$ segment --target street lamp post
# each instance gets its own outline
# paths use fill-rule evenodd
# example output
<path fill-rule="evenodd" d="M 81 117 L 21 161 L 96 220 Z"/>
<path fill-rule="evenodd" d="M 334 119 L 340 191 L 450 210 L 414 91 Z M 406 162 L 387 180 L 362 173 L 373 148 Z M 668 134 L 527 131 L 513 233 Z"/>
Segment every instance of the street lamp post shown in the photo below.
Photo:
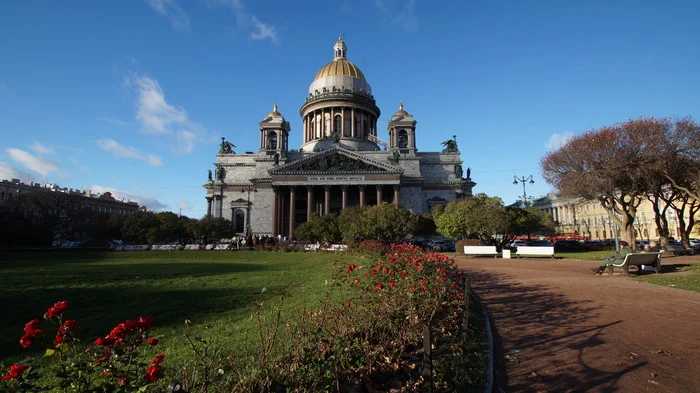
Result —
<path fill-rule="evenodd" d="M 525 208 L 527 208 L 527 200 L 526 187 L 526 183 L 533 184 L 534 184 L 533 176 L 531 175 L 530 175 L 526 178 L 525 176 L 521 176 L 521 178 L 518 178 L 518 177 L 514 175 L 514 179 L 513 184 L 516 185 L 520 182 L 523 186 L 523 203 Z"/>
<path fill-rule="evenodd" d="M 247 192 L 247 199 L 246 222 L 246 227 L 245 234 L 247 238 L 250 234 L 251 230 L 250 225 L 250 193 L 253 192 L 257 192 L 257 190 L 254 185 L 250 185 L 248 186 L 244 186 L 241 190 L 242 194 Z"/>

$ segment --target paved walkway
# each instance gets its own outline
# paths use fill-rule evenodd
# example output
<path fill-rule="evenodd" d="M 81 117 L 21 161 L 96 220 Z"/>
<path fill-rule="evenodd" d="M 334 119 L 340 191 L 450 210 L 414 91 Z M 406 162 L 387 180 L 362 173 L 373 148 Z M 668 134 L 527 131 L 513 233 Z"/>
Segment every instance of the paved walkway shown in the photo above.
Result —
<path fill-rule="evenodd" d="M 494 392 L 700 392 L 700 293 L 691 292 L 639 282 L 627 276 L 595 276 L 590 269 L 599 265 L 597 261 L 537 259 L 495 259 L 456 257 L 457 264 L 468 272 L 474 290 L 485 304 L 492 319 L 495 347 Z M 700 262 L 700 257 L 664 258 L 664 267 L 671 271 L 676 270 L 674 264 Z M 683 274 L 678 271 L 664 274 Z"/>

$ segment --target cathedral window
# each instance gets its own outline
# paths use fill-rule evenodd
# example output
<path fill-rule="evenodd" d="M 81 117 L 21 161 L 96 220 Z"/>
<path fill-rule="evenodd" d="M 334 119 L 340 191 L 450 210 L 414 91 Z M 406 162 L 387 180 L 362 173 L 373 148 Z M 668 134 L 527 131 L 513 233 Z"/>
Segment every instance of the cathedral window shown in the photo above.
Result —
<path fill-rule="evenodd" d="M 277 148 L 277 136 L 276 132 L 273 131 L 268 134 L 268 149 L 271 150 L 276 150 Z"/>
<path fill-rule="evenodd" d="M 338 132 L 340 135 L 341 129 L 342 120 L 340 115 L 336 115 L 334 118 L 334 132 Z"/>
<path fill-rule="evenodd" d="M 399 131 L 398 136 L 398 147 L 401 148 L 406 148 L 408 144 L 408 136 L 407 131 L 403 129 Z"/>
<path fill-rule="evenodd" d="M 362 130 L 363 138 L 365 135 L 368 131 L 368 124 L 367 120 L 363 120 L 363 125 Z"/>
<path fill-rule="evenodd" d="M 234 215 L 234 232 L 240 233 L 245 232 L 245 212 L 241 209 L 236 209 Z"/>

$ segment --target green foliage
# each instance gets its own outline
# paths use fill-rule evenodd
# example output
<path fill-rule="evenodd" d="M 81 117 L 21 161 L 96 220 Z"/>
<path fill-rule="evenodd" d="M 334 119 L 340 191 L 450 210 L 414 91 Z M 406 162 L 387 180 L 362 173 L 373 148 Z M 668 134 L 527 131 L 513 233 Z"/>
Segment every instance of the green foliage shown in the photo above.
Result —
<path fill-rule="evenodd" d="M 311 215 L 309 220 L 295 229 L 294 236 L 298 241 L 309 241 L 307 242 L 323 241 L 333 243 L 337 242 L 341 240 L 341 234 L 338 225 L 338 221 L 336 215 L 332 214 L 320 217 L 314 212 Z"/>
<path fill-rule="evenodd" d="M 510 220 L 510 224 L 508 228 L 508 234 L 515 235 L 526 235 L 529 237 L 533 234 L 543 235 L 547 236 L 556 234 L 556 225 L 551 216 L 544 211 L 531 207 L 524 209 L 517 207 L 508 207 L 506 210 Z"/>
<path fill-rule="evenodd" d="M 365 239 L 374 239 L 385 243 L 392 242 L 397 242 L 403 240 L 416 231 L 418 222 L 417 216 L 405 208 L 398 205 L 386 203 L 380 205 L 368 206 L 362 212 L 362 220 Z"/>
<path fill-rule="evenodd" d="M 438 232 L 446 236 L 459 239 L 464 238 L 480 239 L 488 243 L 494 243 L 496 235 L 506 233 L 510 222 L 504 206 L 500 198 L 490 198 L 482 193 L 473 197 L 449 203 L 445 208 L 444 213 L 435 219 Z"/>

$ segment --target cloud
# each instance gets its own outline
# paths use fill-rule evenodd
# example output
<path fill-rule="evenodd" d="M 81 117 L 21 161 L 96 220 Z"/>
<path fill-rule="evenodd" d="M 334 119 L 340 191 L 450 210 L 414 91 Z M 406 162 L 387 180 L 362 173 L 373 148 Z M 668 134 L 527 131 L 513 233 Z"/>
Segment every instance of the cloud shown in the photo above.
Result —
<path fill-rule="evenodd" d="M 121 126 L 126 126 L 128 123 L 122 120 L 110 117 L 101 117 L 97 119 L 104 122 L 105 122 L 109 124 Z"/>
<path fill-rule="evenodd" d="M 145 0 L 148 5 L 155 11 L 161 15 L 169 19 L 174 29 L 181 30 L 185 30 L 189 29 L 190 21 L 188 15 L 183 10 L 177 1 L 178 0 Z"/>
<path fill-rule="evenodd" d="M 573 133 L 570 131 L 565 131 L 561 134 L 556 133 L 550 136 L 549 140 L 546 142 L 545 146 L 548 151 L 559 149 L 562 146 L 570 139 L 573 137 Z"/>
<path fill-rule="evenodd" d="M 161 211 L 167 209 L 167 205 L 161 202 L 154 196 L 149 194 L 147 195 L 138 195 L 108 187 L 97 185 L 92 185 L 90 188 L 93 193 L 102 194 L 109 191 L 115 199 L 123 199 L 126 201 L 135 201 L 153 211 Z"/>
<path fill-rule="evenodd" d="M 0 180 L 4 180 L 19 179 L 23 181 L 26 181 L 31 178 L 31 175 L 27 172 L 16 168 L 4 162 L 0 162 Z"/>
<path fill-rule="evenodd" d="M 136 107 L 136 118 L 141 123 L 143 132 L 151 134 L 175 135 L 175 151 L 187 154 L 191 153 L 195 146 L 197 141 L 206 140 L 206 129 L 200 124 L 190 121 L 185 109 L 171 105 L 166 100 L 164 93 L 157 80 L 146 76 L 132 76 L 125 79 L 125 84 L 137 92 Z"/>
<path fill-rule="evenodd" d="M 54 148 L 46 146 L 41 143 L 37 141 L 34 141 L 30 147 L 30 149 L 34 151 L 35 153 L 43 155 L 50 155 L 55 154 Z"/>
<path fill-rule="evenodd" d="M 392 22 L 393 24 L 401 26 L 406 32 L 415 32 L 418 28 L 417 18 L 414 11 L 415 5 L 415 0 L 375 0 L 375 5 L 379 10 L 381 15 Z"/>
<path fill-rule="evenodd" d="M 178 208 L 183 210 L 187 210 L 191 208 L 191 206 L 189 202 L 185 200 L 181 199 L 178 199 L 176 200 Z"/>
<path fill-rule="evenodd" d="M 105 138 L 97 141 L 97 145 L 104 150 L 110 152 L 115 156 L 121 158 L 131 158 L 145 161 L 147 163 L 152 166 L 162 166 L 163 164 L 162 160 L 157 155 L 146 155 L 132 147 L 122 145 L 112 139 Z"/>
<path fill-rule="evenodd" d="M 260 40 L 269 39 L 274 43 L 278 43 L 278 38 L 275 27 L 268 23 L 264 23 L 257 17 L 248 11 L 242 0 L 208 0 L 207 3 L 209 7 L 214 7 L 221 6 L 229 8 L 235 16 L 237 25 L 249 31 L 249 38 L 253 40 Z"/>
<path fill-rule="evenodd" d="M 43 157 L 33 155 L 23 150 L 15 148 L 7 148 L 6 151 L 11 159 L 19 163 L 23 166 L 40 175 L 45 176 L 53 172 L 59 172 L 59 165 L 53 161 Z"/>

